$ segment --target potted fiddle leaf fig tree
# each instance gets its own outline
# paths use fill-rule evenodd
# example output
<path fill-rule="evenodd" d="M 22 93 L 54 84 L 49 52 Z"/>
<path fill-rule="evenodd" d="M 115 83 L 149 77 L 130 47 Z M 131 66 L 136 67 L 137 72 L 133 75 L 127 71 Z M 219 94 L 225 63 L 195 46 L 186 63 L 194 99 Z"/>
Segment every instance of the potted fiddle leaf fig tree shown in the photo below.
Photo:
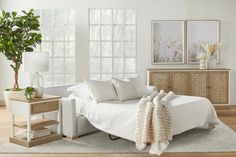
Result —
<path fill-rule="evenodd" d="M 22 56 L 23 52 L 33 52 L 35 46 L 36 48 L 37 44 L 40 44 L 42 40 L 42 36 L 40 32 L 40 29 L 39 16 L 34 14 L 34 10 L 32 9 L 29 11 L 22 11 L 21 15 L 16 13 L 18 12 L 10 12 L 2 11 L 0 14 L 0 52 L 11 62 L 10 66 L 14 72 L 14 86 L 11 88 L 5 90 L 4 93 L 5 102 L 8 110 L 10 109 L 9 103 L 9 99 L 13 97 L 25 96 L 24 95 L 24 90 L 20 88 L 18 81 L 19 74 L 19 70 L 21 66 L 22 62 Z"/>

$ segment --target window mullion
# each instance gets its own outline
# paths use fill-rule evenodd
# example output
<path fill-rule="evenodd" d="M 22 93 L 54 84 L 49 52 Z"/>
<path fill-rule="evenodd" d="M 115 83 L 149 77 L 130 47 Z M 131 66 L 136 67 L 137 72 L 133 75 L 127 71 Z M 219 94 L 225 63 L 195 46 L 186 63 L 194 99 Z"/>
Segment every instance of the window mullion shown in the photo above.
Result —
<path fill-rule="evenodd" d="M 54 40 L 53 42 L 54 38 L 52 35 L 52 77 L 51 75 L 52 79 L 52 85 L 54 85 Z M 51 19 L 52 23 L 52 27 L 54 31 L 55 24 L 54 26 L 54 10 L 52 10 L 52 18 L 51 16 L 52 20 Z"/>
<path fill-rule="evenodd" d="M 63 33 L 63 40 L 64 38 L 63 45 L 63 60 L 64 68 L 63 66 L 64 74 L 63 75 L 64 79 L 63 77 L 64 81 L 63 79 L 65 85 L 66 81 L 65 78 L 66 80 L 65 72 L 66 74 L 66 65 L 65 61 L 66 63 L 65 55 L 66 57 L 65 52 L 66 54 L 65 49 L 65 33 L 66 25 L 66 24 L 62 26 L 64 26 Z"/>
<path fill-rule="evenodd" d="M 112 30 L 112 40 L 111 38 L 112 44 L 112 70 L 111 75 L 112 73 L 112 79 L 114 76 L 114 63 L 113 65 L 114 61 L 113 62 L 114 58 L 114 51 L 113 53 L 114 47 L 114 31 L 113 18 L 113 9 L 111 9 L 111 17 L 112 15 L 111 20 L 112 28 L 111 26 Z"/>
<path fill-rule="evenodd" d="M 124 16 L 123 25 L 124 37 L 123 41 L 124 51 L 124 55 L 123 62 L 124 60 L 123 65 L 123 70 L 124 72 L 123 77 L 127 76 L 126 75 L 126 70 L 125 72 L 126 68 L 126 63 L 125 65 L 126 57 L 126 56 L 125 42 L 127 41 L 125 41 L 126 33 L 125 28 L 126 30 L 125 26 L 126 16 L 125 17 L 126 10 L 125 9 L 123 10 Z"/>
<path fill-rule="evenodd" d="M 101 13 L 101 9 L 99 9 L 100 13 L 100 28 L 99 32 L 100 30 L 99 35 L 100 39 L 99 37 L 100 41 L 99 40 L 100 44 L 100 81 L 102 78 L 102 41 L 101 43 L 102 39 L 102 35 L 101 31 L 102 33 L 101 20 L 102 19 L 101 16 L 102 18 Z"/>

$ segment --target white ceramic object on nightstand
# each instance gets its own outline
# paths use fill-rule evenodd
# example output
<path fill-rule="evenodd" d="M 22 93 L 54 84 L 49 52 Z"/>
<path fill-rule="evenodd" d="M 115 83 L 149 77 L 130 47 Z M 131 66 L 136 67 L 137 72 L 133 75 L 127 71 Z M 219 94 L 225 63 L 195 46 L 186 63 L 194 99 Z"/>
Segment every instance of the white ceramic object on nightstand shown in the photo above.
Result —
<path fill-rule="evenodd" d="M 43 77 L 37 72 L 36 72 L 32 80 L 32 84 L 36 84 L 33 86 L 35 90 L 35 97 L 38 98 L 42 98 L 44 93 L 44 88 L 42 86 L 41 84 L 42 84 L 43 84 Z M 40 83 L 41 81 L 41 83 L 40 85 Z"/>
<path fill-rule="evenodd" d="M 39 86 L 34 86 L 35 92 L 35 97 L 38 98 L 42 98 L 44 94 L 44 88 L 42 86 L 38 85 Z"/>

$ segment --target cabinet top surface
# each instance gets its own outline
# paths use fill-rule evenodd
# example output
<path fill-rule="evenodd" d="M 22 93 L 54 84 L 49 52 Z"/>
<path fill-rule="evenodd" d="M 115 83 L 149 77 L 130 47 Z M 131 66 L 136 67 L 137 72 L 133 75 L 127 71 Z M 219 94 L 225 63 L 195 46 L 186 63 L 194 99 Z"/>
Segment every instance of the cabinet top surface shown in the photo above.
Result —
<path fill-rule="evenodd" d="M 228 71 L 231 69 L 223 68 L 218 68 L 206 69 L 192 68 L 149 68 L 146 70 L 151 71 Z"/>
<path fill-rule="evenodd" d="M 56 100 L 61 98 L 61 96 L 49 95 L 45 95 L 41 98 L 33 98 L 32 100 L 28 100 L 24 97 L 20 98 L 10 98 L 10 100 L 19 101 L 21 102 L 32 103 L 44 101 Z"/>

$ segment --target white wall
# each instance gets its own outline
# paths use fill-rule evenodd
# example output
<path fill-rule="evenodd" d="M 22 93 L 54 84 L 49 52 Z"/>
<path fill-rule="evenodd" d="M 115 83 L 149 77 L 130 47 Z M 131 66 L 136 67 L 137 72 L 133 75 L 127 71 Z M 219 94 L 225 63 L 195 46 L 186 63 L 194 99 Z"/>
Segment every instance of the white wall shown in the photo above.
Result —
<path fill-rule="evenodd" d="M 37 9 L 60 8 L 75 8 L 77 11 L 77 42 L 76 46 L 77 60 L 77 81 L 88 78 L 89 65 L 88 28 L 88 8 L 136 8 L 137 12 L 137 55 L 138 59 L 137 72 L 145 81 L 146 73 L 146 68 L 164 68 L 173 67 L 170 65 L 151 65 L 151 20 L 175 20 L 198 19 L 212 19 L 221 20 L 221 39 L 223 46 L 221 49 L 221 63 L 218 67 L 231 68 L 231 84 L 230 88 L 231 96 L 231 104 L 236 104 L 236 97 L 232 95 L 236 92 L 236 83 L 234 79 L 236 76 L 236 48 L 235 44 L 236 30 L 236 0 L 59 0 L 21 0 L 19 4 L 19 0 L 0 0 L 0 9 L 24 9 L 33 8 Z M 0 92 L 2 93 L 3 89 L 9 86 L 9 69 L 2 57 L 0 55 Z M 194 65 L 178 65 L 173 68 L 194 67 Z M 0 93 L 0 100 L 2 96 Z"/>

